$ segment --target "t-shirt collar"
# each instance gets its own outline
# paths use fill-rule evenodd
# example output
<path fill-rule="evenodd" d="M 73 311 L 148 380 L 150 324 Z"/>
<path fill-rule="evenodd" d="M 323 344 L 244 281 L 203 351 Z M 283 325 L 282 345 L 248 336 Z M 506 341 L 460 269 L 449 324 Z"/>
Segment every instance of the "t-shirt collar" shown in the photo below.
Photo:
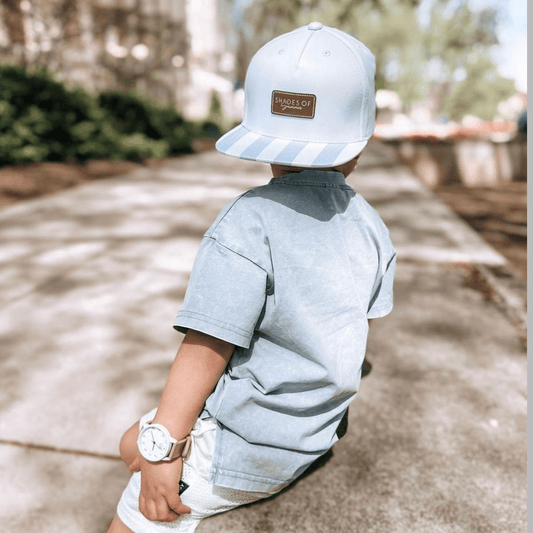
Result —
<path fill-rule="evenodd" d="M 307 169 L 300 172 L 288 174 L 278 178 L 272 178 L 269 184 L 313 185 L 317 186 L 322 185 L 334 187 L 347 186 L 344 175 L 340 172 L 336 171 L 327 171 L 321 170 Z"/>

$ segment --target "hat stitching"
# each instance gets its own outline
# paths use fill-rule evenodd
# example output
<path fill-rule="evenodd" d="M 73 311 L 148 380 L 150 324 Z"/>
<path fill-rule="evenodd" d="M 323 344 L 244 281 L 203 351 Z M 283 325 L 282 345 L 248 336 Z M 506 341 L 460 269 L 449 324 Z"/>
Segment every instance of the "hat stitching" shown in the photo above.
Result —
<path fill-rule="evenodd" d="M 322 29 L 324 29 L 331 35 L 345 45 L 353 56 L 356 62 L 359 71 L 359 75 L 363 77 L 365 82 L 363 94 L 363 102 L 362 107 L 365 108 L 367 107 L 369 94 L 367 82 L 368 78 L 366 70 L 361 63 L 361 58 L 356 54 L 352 48 L 353 45 L 346 39 L 341 35 L 337 35 L 336 32 L 330 30 L 330 29 L 326 27 Z M 364 136 L 364 132 L 366 131 L 367 123 L 366 124 L 367 117 L 363 113 L 364 129 L 362 124 L 361 126 L 360 136 Z"/>
<path fill-rule="evenodd" d="M 321 140 L 314 138 L 307 138 L 295 139 L 290 137 L 286 137 L 270 135 L 251 130 L 244 125 L 240 123 L 236 128 L 240 127 L 247 130 L 248 132 L 257 134 L 257 135 L 274 139 L 287 140 L 297 142 L 304 142 L 302 143 L 311 142 L 331 144 L 356 144 L 367 141 L 368 139 L 360 137 L 358 140 L 342 141 L 337 141 Z M 228 135 L 232 130 L 231 130 L 224 135 Z"/>
<path fill-rule="evenodd" d="M 302 57 L 309 42 L 313 36 L 316 32 L 314 31 L 312 31 L 308 37 L 304 45 L 296 62 L 296 68 L 299 68 L 300 62 Z"/>

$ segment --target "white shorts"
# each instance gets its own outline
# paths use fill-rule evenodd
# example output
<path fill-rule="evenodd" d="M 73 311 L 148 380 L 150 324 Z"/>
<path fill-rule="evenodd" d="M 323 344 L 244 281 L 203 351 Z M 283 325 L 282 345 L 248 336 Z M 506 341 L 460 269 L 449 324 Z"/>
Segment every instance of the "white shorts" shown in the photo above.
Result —
<path fill-rule="evenodd" d="M 182 480 L 190 486 L 182 493 L 181 498 L 182 503 L 191 508 L 191 513 L 182 515 L 175 522 L 161 522 L 148 520 L 139 510 L 139 498 L 141 483 L 141 473 L 137 472 L 133 474 L 118 504 L 117 513 L 121 521 L 135 533 L 161 533 L 165 532 L 190 533 L 194 532 L 203 518 L 232 509 L 238 506 L 266 498 L 274 493 L 250 492 L 211 485 L 208 481 L 215 446 L 216 434 L 216 422 L 212 419 L 198 420 L 191 431 L 192 442 L 190 451 L 183 461 Z"/>

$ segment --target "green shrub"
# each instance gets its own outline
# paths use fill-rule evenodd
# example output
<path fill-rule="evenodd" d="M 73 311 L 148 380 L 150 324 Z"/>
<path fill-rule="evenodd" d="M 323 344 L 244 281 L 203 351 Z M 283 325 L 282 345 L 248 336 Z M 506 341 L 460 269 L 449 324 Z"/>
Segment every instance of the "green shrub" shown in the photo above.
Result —
<path fill-rule="evenodd" d="M 149 103 L 133 93 L 112 91 L 105 91 L 98 96 L 97 100 L 101 108 L 105 110 L 112 119 L 114 127 L 121 133 L 127 135 L 135 133 L 141 133 L 152 139 L 160 139 L 161 137 L 153 112 Z"/>
<path fill-rule="evenodd" d="M 192 140 L 194 131 L 191 123 L 186 121 L 178 111 L 172 107 L 166 107 L 164 108 L 155 108 L 153 111 L 159 130 L 163 138 L 168 142 L 170 153 L 174 155 L 185 153 L 192 153 L 191 139 Z"/>
<path fill-rule="evenodd" d="M 0 143 L 0 165 L 16 164 L 46 160 L 51 161 L 63 161 L 68 158 L 82 159 L 117 156 L 121 152 L 120 136 L 105 113 L 93 98 L 81 89 L 68 89 L 61 83 L 54 80 L 48 72 L 42 69 L 30 72 L 19 66 L 5 66 L 0 68 Z"/>
<path fill-rule="evenodd" d="M 121 146 L 124 152 L 126 160 L 137 160 L 150 157 L 162 158 L 169 154 L 169 144 L 164 139 L 158 140 L 151 139 L 141 133 L 134 133 L 134 134 L 121 137 Z"/>
<path fill-rule="evenodd" d="M 177 111 L 171 107 L 159 108 L 153 105 L 147 100 L 134 93 L 126 93 L 114 91 L 104 91 L 98 98 L 99 105 L 112 117 L 114 126 L 122 133 L 129 135 L 136 133 L 140 133 L 153 140 L 165 140 L 168 146 L 169 153 L 173 154 L 188 153 L 192 152 L 191 145 L 192 130 L 190 126 Z"/>
<path fill-rule="evenodd" d="M 201 138 L 218 139 L 223 133 L 223 131 L 219 124 L 211 120 L 208 119 L 203 121 L 196 123 L 194 129 L 194 136 Z"/>
<path fill-rule="evenodd" d="M 173 108 L 159 109 L 137 96 L 129 93 L 105 92 L 96 99 L 80 88 L 68 89 L 43 69 L 30 72 L 19 66 L 0 66 L 0 166 L 42 161 L 63 161 L 70 158 L 80 161 L 105 158 L 117 160 L 127 159 L 136 160 L 148 157 L 163 157 L 169 154 L 191 153 L 192 126 Z"/>

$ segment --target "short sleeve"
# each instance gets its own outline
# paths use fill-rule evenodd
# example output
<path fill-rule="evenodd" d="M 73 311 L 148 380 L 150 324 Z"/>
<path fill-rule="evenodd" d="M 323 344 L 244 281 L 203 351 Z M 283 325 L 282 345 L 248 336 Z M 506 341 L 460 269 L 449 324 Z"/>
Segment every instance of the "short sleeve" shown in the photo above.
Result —
<path fill-rule="evenodd" d="M 382 317 L 390 313 L 393 307 L 393 285 L 396 262 L 396 253 L 394 252 L 392 257 L 387 264 L 384 272 L 374 288 L 372 297 L 367 314 L 367 319 L 373 319 Z"/>
<path fill-rule="evenodd" d="M 265 303 L 267 275 L 263 269 L 249 259 L 221 244 L 211 237 L 204 237 L 193 266 L 183 306 L 174 321 L 174 328 L 183 333 L 190 328 L 245 348 L 249 347 L 255 327 Z"/>

